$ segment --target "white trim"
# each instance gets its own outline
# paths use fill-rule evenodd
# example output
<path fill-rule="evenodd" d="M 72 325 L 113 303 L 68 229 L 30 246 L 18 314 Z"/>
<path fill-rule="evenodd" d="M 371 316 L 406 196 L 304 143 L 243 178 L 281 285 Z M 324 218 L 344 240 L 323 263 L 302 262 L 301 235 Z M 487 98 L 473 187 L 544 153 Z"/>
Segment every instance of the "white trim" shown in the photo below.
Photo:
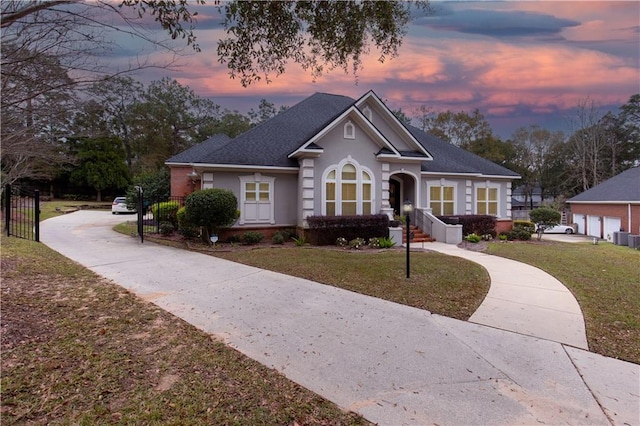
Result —
<path fill-rule="evenodd" d="M 343 131 L 343 135 L 344 139 L 355 139 L 356 137 L 356 128 L 354 124 L 351 120 L 346 120 L 348 121 L 344 124 Z"/>
<path fill-rule="evenodd" d="M 256 165 L 234 165 L 224 164 L 202 163 L 174 163 L 166 162 L 164 163 L 170 167 L 175 166 L 187 166 L 195 168 L 198 171 L 203 171 L 210 168 L 223 169 L 226 171 L 245 171 L 249 170 L 254 171 L 254 170 L 261 171 L 276 171 L 298 173 L 299 167 L 266 166 Z"/>
<path fill-rule="evenodd" d="M 366 118 L 359 109 L 354 106 L 351 106 L 335 119 L 312 137 L 305 143 L 297 149 L 287 156 L 290 158 L 297 158 L 301 152 L 307 152 L 307 147 L 323 138 L 325 136 L 341 123 L 345 118 L 349 117 L 353 120 L 355 124 L 359 124 L 363 130 L 371 136 L 374 141 L 378 141 L 379 146 L 388 148 L 398 157 L 402 156 L 386 137 L 374 126 Z"/>
<path fill-rule="evenodd" d="M 414 145 L 418 150 L 428 156 L 423 161 L 431 161 L 434 159 L 427 150 L 409 131 L 391 111 L 372 90 L 371 90 L 356 101 L 355 106 L 359 109 L 366 101 L 371 99 L 378 108 L 385 112 L 386 117 L 391 120 L 391 124 L 397 128 L 399 132 L 404 134 L 404 136 L 408 138 L 410 143 Z M 388 122 L 390 120 L 384 120 Z"/>
<path fill-rule="evenodd" d="M 238 222 L 240 225 L 251 224 L 275 224 L 275 204 L 274 195 L 275 177 L 264 176 L 259 173 L 255 173 L 251 175 L 239 176 L 240 184 L 240 217 Z M 258 213 L 260 205 L 269 204 L 269 218 L 265 219 L 260 219 L 257 214 L 255 219 L 247 219 L 246 213 L 247 208 L 245 207 L 249 204 L 254 205 Z M 255 183 L 257 196 L 255 202 L 250 202 L 246 200 L 246 192 L 245 185 L 248 183 Z M 259 198 L 259 185 L 266 182 L 269 186 L 268 192 L 269 194 L 269 202 L 261 202 Z"/>
<path fill-rule="evenodd" d="M 567 201 L 567 203 L 576 204 L 615 204 L 628 205 L 626 204 L 633 205 L 640 205 L 640 201 Z"/>
<path fill-rule="evenodd" d="M 437 172 L 421 171 L 421 175 L 426 176 L 434 176 L 438 177 L 443 176 L 458 177 L 462 177 L 466 178 L 471 177 L 479 177 L 493 179 L 499 179 L 510 180 L 521 179 L 520 175 L 515 176 L 495 175 L 486 175 L 479 173 L 466 173 L 444 172 Z"/>

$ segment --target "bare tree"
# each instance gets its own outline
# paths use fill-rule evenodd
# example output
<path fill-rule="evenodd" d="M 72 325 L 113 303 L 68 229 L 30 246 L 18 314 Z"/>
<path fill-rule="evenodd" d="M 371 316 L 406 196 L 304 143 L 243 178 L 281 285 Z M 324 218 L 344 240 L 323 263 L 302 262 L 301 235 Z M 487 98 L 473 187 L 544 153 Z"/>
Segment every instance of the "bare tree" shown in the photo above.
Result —
<path fill-rule="evenodd" d="M 185 14 L 186 1 L 169 3 L 165 2 L 125 1 L 119 6 L 105 0 L 89 2 L 78 0 L 38 1 L 1 1 L 1 51 L 0 82 L 2 90 L 0 105 L 2 112 L 2 166 L 3 180 L 10 182 L 26 177 L 37 179 L 50 178 L 55 172 L 56 167 L 69 160 L 59 139 L 70 134 L 69 126 L 63 123 L 76 108 L 73 101 L 77 99 L 77 91 L 105 78 L 136 69 L 152 66 L 169 67 L 173 60 L 159 64 L 141 58 L 121 69 L 108 69 L 103 59 L 115 46 L 111 34 L 117 30 L 164 48 L 176 54 L 180 52 L 166 42 L 152 39 L 142 23 L 142 15 L 149 11 L 174 36 L 184 35 L 189 43 L 195 43 L 191 32 L 181 26 Z"/>
<path fill-rule="evenodd" d="M 576 107 L 571 122 L 574 131 L 569 140 L 569 148 L 572 155 L 572 160 L 569 164 L 570 178 L 574 180 L 580 191 L 584 191 L 600 183 L 606 175 L 604 168 L 604 151 L 608 143 L 606 133 L 601 125 L 601 114 L 593 99 L 588 97 L 578 102 Z"/>

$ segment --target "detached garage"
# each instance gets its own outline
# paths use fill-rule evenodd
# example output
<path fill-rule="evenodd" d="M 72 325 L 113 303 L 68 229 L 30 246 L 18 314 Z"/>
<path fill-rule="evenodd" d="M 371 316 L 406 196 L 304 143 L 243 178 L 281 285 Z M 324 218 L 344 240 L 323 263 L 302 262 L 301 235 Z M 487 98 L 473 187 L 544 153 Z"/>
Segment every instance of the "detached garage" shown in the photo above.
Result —
<path fill-rule="evenodd" d="M 611 241 L 613 237 L 613 232 L 626 231 L 636 235 L 640 235 L 640 167 L 635 167 L 625 171 L 578 195 L 568 200 L 573 216 L 573 221 L 577 224 L 579 233 Z"/>

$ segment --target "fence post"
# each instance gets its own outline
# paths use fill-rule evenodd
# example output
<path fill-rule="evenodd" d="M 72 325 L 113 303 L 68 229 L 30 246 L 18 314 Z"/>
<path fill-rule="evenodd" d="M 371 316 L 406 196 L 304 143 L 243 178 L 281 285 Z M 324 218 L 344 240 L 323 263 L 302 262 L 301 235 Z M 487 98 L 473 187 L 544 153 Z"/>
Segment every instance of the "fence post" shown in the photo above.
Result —
<path fill-rule="evenodd" d="M 40 203 L 39 190 L 35 190 L 34 193 L 34 213 L 35 241 L 40 243 L 39 239 L 40 233 L 39 229 L 40 213 Z"/>
<path fill-rule="evenodd" d="M 136 186 L 137 194 L 137 228 L 138 234 L 142 243 L 144 243 L 144 215 L 145 217 L 144 207 L 143 190 L 141 186 Z"/>
<path fill-rule="evenodd" d="M 5 200 L 4 198 L 5 204 L 5 227 L 7 236 L 10 236 L 10 232 L 11 210 L 11 185 L 6 183 L 5 188 Z"/>

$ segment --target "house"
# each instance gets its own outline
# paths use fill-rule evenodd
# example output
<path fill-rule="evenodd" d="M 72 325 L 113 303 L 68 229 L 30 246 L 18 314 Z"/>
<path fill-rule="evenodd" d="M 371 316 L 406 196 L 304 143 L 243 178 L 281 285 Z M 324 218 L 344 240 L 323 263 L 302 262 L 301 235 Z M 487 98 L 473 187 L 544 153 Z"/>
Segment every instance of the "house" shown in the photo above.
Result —
<path fill-rule="evenodd" d="M 572 220 L 577 225 L 579 233 L 583 233 L 590 236 L 612 240 L 614 231 L 625 231 L 636 235 L 640 234 L 640 167 L 633 167 L 566 201 L 571 205 Z"/>
<path fill-rule="evenodd" d="M 233 139 L 220 134 L 165 161 L 171 169 L 171 196 L 184 196 L 196 189 L 221 188 L 231 190 L 238 197 L 240 216 L 233 228 L 267 230 L 271 228 L 294 227 L 303 230 L 307 227 L 306 218 L 312 215 L 360 215 L 384 213 L 391 217 L 401 213 L 404 200 L 410 201 L 414 207 L 412 223 L 417 224 L 439 241 L 457 243 L 462 239 L 460 225 L 446 225 L 435 217 L 441 215 L 490 214 L 497 216 L 500 228 L 509 229 L 511 225 L 511 183 L 519 177 L 516 173 L 430 135 L 414 127 L 403 125 L 373 91 L 356 100 L 345 96 L 317 93 L 265 122 Z"/>
<path fill-rule="evenodd" d="M 551 197 L 542 197 L 542 188 L 538 185 L 536 185 L 532 188 L 528 188 L 522 185 L 521 185 L 512 190 L 512 216 L 514 220 L 530 220 L 529 214 L 531 210 L 553 202 L 555 198 Z"/>

